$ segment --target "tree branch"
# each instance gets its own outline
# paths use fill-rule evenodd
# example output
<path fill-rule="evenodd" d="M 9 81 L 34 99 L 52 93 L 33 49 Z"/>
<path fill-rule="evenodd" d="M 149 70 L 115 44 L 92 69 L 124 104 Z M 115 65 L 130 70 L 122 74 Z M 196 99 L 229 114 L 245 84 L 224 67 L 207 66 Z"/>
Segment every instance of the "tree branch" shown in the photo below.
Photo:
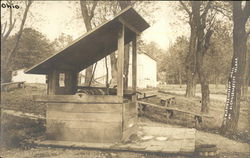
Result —
<path fill-rule="evenodd" d="M 213 33 L 213 32 L 214 31 L 209 29 L 206 33 L 205 36 L 204 47 L 203 47 L 204 49 L 205 50 L 201 51 L 205 53 L 208 49 L 210 45 L 210 40 Z"/>
<path fill-rule="evenodd" d="M 243 12 L 244 16 L 243 14 L 244 18 L 245 22 L 246 22 L 250 15 L 250 1 L 246 1 L 245 7 L 244 7 Z"/>
<path fill-rule="evenodd" d="M 2 23 L 1 26 L 1 30 L 2 32 L 1 33 L 1 37 L 2 39 L 4 35 L 6 30 L 7 24 L 7 20 L 4 24 L 4 28 L 2 29 Z"/>
<path fill-rule="evenodd" d="M 179 1 L 185 11 L 188 13 L 189 17 L 191 17 L 192 13 L 183 2 L 184 1 Z"/>
<path fill-rule="evenodd" d="M 89 17 L 91 21 L 91 19 L 92 19 L 94 15 L 94 11 L 97 5 L 97 2 L 99 1 L 93 1 L 93 5 L 91 9 Z"/>
<path fill-rule="evenodd" d="M 9 63 L 10 65 L 10 58 L 15 55 L 16 51 L 16 50 L 18 47 L 19 43 L 23 30 L 24 26 L 27 16 L 29 9 L 32 3 L 32 1 L 30 0 L 28 0 L 24 13 L 20 27 L 20 29 L 19 29 L 17 37 L 14 48 L 13 49 L 13 50 L 8 53 L 6 60 L 8 64 L 7 63 L 7 67 Z"/>
<path fill-rule="evenodd" d="M 84 1 L 80 0 L 80 3 L 82 15 L 85 25 L 87 31 L 91 30 L 92 29 L 91 26 L 88 25 L 90 22 L 88 11 L 86 4 L 86 1 Z"/>
<path fill-rule="evenodd" d="M 15 21 L 15 19 L 13 23 L 13 21 L 12 17 L 13 19 L 12 7 L 10 7 L 9 22 L 9 26 L 8 30 L 4 36 L 3 34 L 3 40 L 1 41 L 6 41 L 6 40 L 10 34 L 14 27 Z M 10 6 L 12 4 L 12 0 L 10 1 L 8 0 L 7 2 Z"/>
<path fill-rule="evenodd" d="M 232 17 L 224 12 L 227 12 L 227 10 L 225 9 L 214 6 L 211 7 L 211 8 L 220 13 L 224 16 L 228 18 L 231 22 L 232 18 Z"/>
<path fill-rule="evenodd" d="M 212 1 L 208 1 L 208 2 L 201 16 L 202 17 L 207 15 L 208 11 L 211 7 Z"/>
<path fill-rule="evenodd" d="M 207 27 L 206 26 L 206 20 L 208 12 L 211 7 L 211 5 L 212 1 L 209 1 L 206 6 L 202 14 L 201 15 L 201 23 L 203 28 Z"/>

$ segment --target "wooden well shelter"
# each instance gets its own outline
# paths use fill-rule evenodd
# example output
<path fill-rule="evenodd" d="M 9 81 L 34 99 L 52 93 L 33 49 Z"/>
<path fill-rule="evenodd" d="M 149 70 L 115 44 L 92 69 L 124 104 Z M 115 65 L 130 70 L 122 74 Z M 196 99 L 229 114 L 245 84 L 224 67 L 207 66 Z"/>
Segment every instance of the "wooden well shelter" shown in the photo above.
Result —
<path fill-rule="evenodd" d="M 46 117 L 46 132 L 49 140 L 68 141 L 75 141 L 95 143 L 111 143 L 123 141 L 128 139 L 136 128 L 137 114 L 136 87 L 136 44 L 137 38 L 149 25 L 131 6 L 122 11 L 111 20 L 104 23 L 98 27 L 88 32 L 64 49 L 52 56 L 27 70 L 26 73 L 33 74 L 43 74 L 48 76 L 47 89 L 47 95 L 38 96 L 34 96 L 34 102 L 47 102 Z M 77 77 L 79 72 L 84 69 L 112 53 L 118 49 L 118 60 L 117 87 L 114 89 L 110 89 L 109 93 L 88 95 L 77 92 L 80 89 L 89 89 L 97 87 L 79 87 L 77 83 Z M 132 90 L 124 89 L 123 81 L 124 71 L 124 45 L 128 44 L 132 41 Z M 103 86 L 102 90 L 108 88 Z"/>

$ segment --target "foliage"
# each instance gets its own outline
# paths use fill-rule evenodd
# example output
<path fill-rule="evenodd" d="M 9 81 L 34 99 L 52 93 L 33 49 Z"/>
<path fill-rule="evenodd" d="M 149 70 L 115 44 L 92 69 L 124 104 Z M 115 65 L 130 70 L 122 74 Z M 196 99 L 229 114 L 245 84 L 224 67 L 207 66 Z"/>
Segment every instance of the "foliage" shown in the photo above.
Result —
<path fill-rule="evenodd" d="M 206 75 L 209 79 L 210 84 L 211 83 L 220 84 L 226 84 L 227 82 L 227 78 L 230 70 L 230 66 L 232 55 L 232 41 L 231 28 L 230 28 L 221 21 L 217 21 L 214 29 L 214 33 L 212 37 L 211 38 L 210 47 L 207 53 L 204 58 L 205 71 Z"/>
<path fill-rule="evenodd" d="M 182 82 L 179 80 L 186 80 L 185 75 L 185 59 L 187 55 L 188 49 L 188 40 L 186 37 L 182 36 L 176 39 L 175 43 L 171 45 L 167 52 L 165 59 L 164 58 L 161 66 L 160 71 L 165 71 L 167 84 L 168 83 L 178 83 Z"/>
<path fill-rule="evenodd" d="M 210 46 L 207 52 L 204 57 L 204 69 L 206 77 L 209 79 L 209 83 L 216 84 L 226 84 L 228 75 L 230 70 L 229 71 L 232 55 L 232 31 L 230 26 L 226 23 L 222 21 L 218 21 L 215 23 L 214 30 L 215 30 L 213 35 L 211 38 Z M 179 77 L 181 73 L 181 78 L 184 83 L 187 79 L 185 73 L 185 59 L 187 55 L 188 51 L 189 40 L 183 36 L 179 36 L 176 40 L 169 48 L 166 55 L 162 58 L 159 64 L 159 73 L 164 73 L 165 77 L 163 80 L 164 82 L 177 84 L 180 82 Z"/>
<path fill-rule="evenodd" d="M 66 47 L 73 42 L 73 37 L 71 35 L 67 35 L 67 34 L 62 33 L 52 42 L 54 43 L 52 43 L 56 51 L 60 51 L 59 50 L 64 48 Z"/>
<path fill-rule="evenodd" d="M 22 35 L 29 10 L 33 1 L 29 0 L 25 0 L 27 1 L 24 1 L 25 9 L 23 13 L 23 15 L 20 19 L 20 12 L 16 13 L 16 15 L 13 14 L 13 7 L 7 7 L 9 8 L 7 12 L 9 13 L 9 16 L 5 16 L 9 18 L 4 18 L 3 23 L 1 23 L 1 46 L 2 44 L 1 51 L 1 82 L 10 82 L 11 78 L 11 72 L 12 68 L 11 66 L 12 60 L 16 53 L 16 51 L 19 45 L 20 39 Z M 13 42 L 10 50 L 10 46 L 8 51 L 5 50 L 7 49 L 3 48 L 3 44 L 5 48 L 5 46 L 8 39 L 9 40 L 11 33 L 17 25 L 16 24 L 17 19 L 21 20 L 20 21 L 20 27 L 18 31 L 17 30 L 16 38 L 12 39 Z M 13 5 L 13 1 L 11 0 L 10 0 L 6 2 L 9 5 Z"/>
<path fill-rule="evenodd" d="M 31 28 L 25 28 L 23 31 L 22 37 L 20 38 L 19 45 L 12 59 L 12 63 L 11 64 L 13 70 L 18 69 L 27 68 L 32 66 L 45 59 L 46 58 L 54 52 L 54 50 L 53 46 L 45 36 L 41 33 Z M 6 42 L 5 47 L 7 51 L 5 52 L 8 53 L 12 47 L 15 37 L 16 39 L 17 34 L 16 34 L 12 36 Z"/>

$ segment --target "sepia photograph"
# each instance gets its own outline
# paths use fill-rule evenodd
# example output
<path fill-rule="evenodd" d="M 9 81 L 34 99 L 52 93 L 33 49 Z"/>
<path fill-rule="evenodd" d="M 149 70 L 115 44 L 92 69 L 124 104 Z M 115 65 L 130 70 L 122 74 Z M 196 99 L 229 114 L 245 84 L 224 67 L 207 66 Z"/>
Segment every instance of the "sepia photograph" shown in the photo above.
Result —
<path fill-rule="evenodd" d="M 250 158 L 250 1 L 123 1 L 53 0 L 1 0 L 1 93 L 0 116 L 0 158 Z"/>

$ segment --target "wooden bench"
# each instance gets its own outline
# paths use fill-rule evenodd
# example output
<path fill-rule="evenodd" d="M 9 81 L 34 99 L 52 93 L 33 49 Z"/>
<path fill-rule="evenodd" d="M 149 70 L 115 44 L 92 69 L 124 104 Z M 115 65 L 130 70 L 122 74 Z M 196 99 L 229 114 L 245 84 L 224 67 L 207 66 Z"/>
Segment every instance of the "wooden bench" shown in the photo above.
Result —
<path fill-rule="evenodd" d="M 158 96 L 154 94 L 153 95 L 149 95 L 145 93 L 141 93 L 141 91 L 139 94 L 144 96 L 139 96 L 138 94 L 138 100 L 146 99 L 156 97 Z"/>
<path fill-rule="evenodd" d="M 212 118 L 214 117 L 205 114 L 199 113 L 189 112 L 175 108 L 172 108 L 164 106 L 160 106 L 156 104 L 149 103 L 141 101 L 138 101 L 138 105 L 140 105 L 140 109 L 138 110 L 144 110 L 146 106 L 154 107 L 157 108 L 162 109 L 167 112 L 167 118 L 170 119 L 173 117 L 174 113 L 175 112 L 179 112 L 189 114 L 194 116 L 195 123 L 195 127 L 196 127 L 200 126 L 203 121 L 204 116 L 205 117 L 208 118 Z"/>
<path fill-rule="evenodd" d="M 14 88 L 25 88 L 25 81 L 20 81 L 22 82 L 16 82 L 2 83 L 1 86 L 1 91 L 7 91 Z"/>
<path fill-rule="evenodd" d="M 167 106 L 171 105 L 176 104 L 176 101 L 174 96 L 169 96 L 165 97 L 161 97 L 160 100 L 160 105 L 163 106 Z"/>

